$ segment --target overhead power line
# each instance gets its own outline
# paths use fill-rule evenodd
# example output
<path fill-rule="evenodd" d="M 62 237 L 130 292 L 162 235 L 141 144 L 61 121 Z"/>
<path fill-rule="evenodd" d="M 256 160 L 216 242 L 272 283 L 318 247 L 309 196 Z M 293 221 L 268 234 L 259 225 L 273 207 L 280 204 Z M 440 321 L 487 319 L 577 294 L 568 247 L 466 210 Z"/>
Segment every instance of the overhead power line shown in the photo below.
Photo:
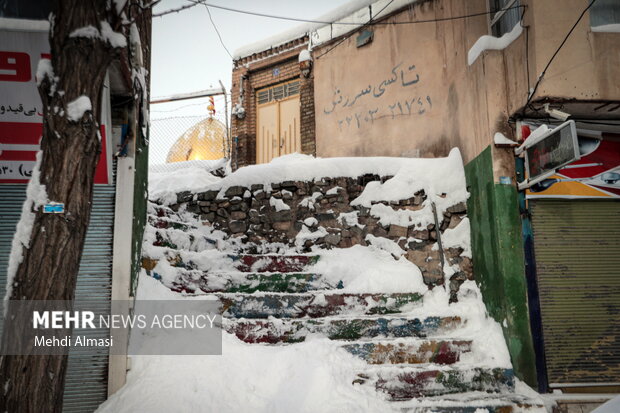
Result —
<path fill-rule="evenodd" d="M 567 41 L 570 36 L 586 13 L 597 0 L 592 0 L 588 5 L 582 12 L 577 20 L 568 32 L 561 43 L 545 66 L 543 70 L 537 80 L 534 87 L 529 95 L 526 103 L 524 106 L 524 108 L 528 107 L 535 94 L 537 89 L 551 64 L 562 48 Z"/>
<path fill-rule="evenodd" d="M 157 13 L 152 14 L 152 17 L 161 17 L 170 14 L 179 12 L 196 6 L 200 4 L 198 3 L 192 3 L 176 8 L 167 10 L 163 12 Z"/>
<path fill-rule="evenodd" d="M 234 58 L 233 57 L 229 50 L 226 46 L 218 29 L 212 17 L 209 7 L 206 3 L 203 3 L 207 11 L 210 20 L 217 35 L 222 46 L 230 57 L 232 59 Z"/>
<path fill-rule="evenodd" d="M 321 54 L 316 57 L 317 60 L 327 54 L 345 41 L 352 36 L 352 34 L 350 35 L 342 38 L 341 40 Z M 382 8 L 377 14 L 378 15 L 386 9 L 394 0 L 392 0 Z M 366 26 L 370 25 L 372 22 L 372 16 L 365 25 L 360 28 L 361 29 L 362 29 Z"/>
<path fill-rule="evenodd" d="M 360 26 L 368 24 L 367 22 L 337 22 L 306 19 L 275 15 L 232 8 L 224 6 L 208 3 L 204 0 L 190 0 L 191 3 L 181 7 L 154 14 L 153 17 L 161 17 L 172 13 L 176 13 L 200 4 L 203 4 L 209 7 L 225 10 L 232 12 L 268 18 L 308 23 L 312 23 L 330 25 L 345 25 Z M 525 5 L 518 5 L 495 11 L 488 11 L 458 16 L 422 20 L 395 22 L 372 22 L 371 25 L 391 25 L 414 24 L 448 21 L 494 14 L 500 11 L 507 11 L 513 9 L 525 8 Z"/>

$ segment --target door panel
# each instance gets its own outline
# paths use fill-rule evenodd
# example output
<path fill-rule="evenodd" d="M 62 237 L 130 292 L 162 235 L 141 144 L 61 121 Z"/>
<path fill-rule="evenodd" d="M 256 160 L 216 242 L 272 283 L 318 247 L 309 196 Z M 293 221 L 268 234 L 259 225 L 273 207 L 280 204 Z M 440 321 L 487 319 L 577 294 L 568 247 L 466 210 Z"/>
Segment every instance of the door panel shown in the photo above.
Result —
<path fill-rule="evenodd" d="M 273 102 L 275 103 L 258 106 L 257 115 L 257 164 L 266 163 L 275 157 L 279 156 L 278 129 L 278 116 L 279 106 L 278 102 Z"/>
<path fill-rule="evenodd" d="M 256 163 L 266 163 L 279 156 L 301 151 L 300 130 L 300 99 L 299 95 L 300 85 L 300 80 L 294 80 L 257 91 L 257 102 Z"/>
<path fill-rule="evenodd" d="M 300 151 L 299 116 L 300 118 L 299 103 L 300 105 L 299 95 L 280 102 L 280 155 L 288 154 Z"/>

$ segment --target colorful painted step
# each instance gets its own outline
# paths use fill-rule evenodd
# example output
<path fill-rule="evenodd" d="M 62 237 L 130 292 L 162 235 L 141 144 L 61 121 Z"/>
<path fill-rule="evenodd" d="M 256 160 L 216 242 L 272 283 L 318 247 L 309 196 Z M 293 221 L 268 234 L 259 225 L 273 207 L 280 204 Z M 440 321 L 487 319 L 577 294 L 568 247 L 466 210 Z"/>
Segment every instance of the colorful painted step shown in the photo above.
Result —
<path fill-rule="evenodd" d="M 225 325 L 226 331 L 235 335 L 241 340 L 248 343 L 294 343 L 304 341 L 308 334 L 322 334 L 333 340 L 357 340 L 361 338 L 388 337 L 425 337 L 430 334 L 435 334 L 451 331 L 463 323 L 459 317 L 429 317 L 424 319 L 395 317 L 391 318 L 341 318 L 262 320 L 229 320 Z"/>
<path fill-rule="evenodd" d="M 453 406 L 442 404 L 441 406 L 433 407 L 418 407 L 410 409 L 401 409 L 401 412 L 406 413 L 410 412 L 413 413 L 482 413 L 525 413 L 531 409 L 535 409 L 538 413 L 545 406 L 537 405 L 521 406 L 513 404 L 488 404 L 483 399 L 480 403 L 476 403 L 468 405 L 451 405 Z"/>
<path fill-rule="evenodd" d="M 422 296 L 418 294 L 397 293 L 393 294 L 352 294 L 317 293 L 313 294 L 295 294 L 221 295 L 223 317 L 246 318 L 266 318 L 270 317 L 283 318 L 299 318 L 304 317 L 317 318 L 345 314 L 353 316 L 358 315 L 391 314 L 400 312 L 407 308 L 412 308 L 421 301 Z"/>
<path fill-rule="evenodd" d="M 235 262 L 236 270 L 243 272 L 278 272 L 282 273 L 291 272 L 298 272 L 303 271 L 305 267 L 315 264 L 319 260 L 319 256 L 299 255 L 229 255 Z"/>
<path fill-rule="evenodd" d="M 178 217 L 177 213 L 171 209 L 165 206 L 152 203 L 149 203 L 148 208 L 147 206 L 148 215 L 156 217 L 162 217 L 167 218 L 174 217 Z"/>
<path fill-rule="evenodd" d="M 355 343 L 344 345 L 343 348 L 350 353 L 364 360 L 370 364 L 416 364 L 431 363 L 443 365 L 449 365 L 459 362 L 461 354 L 471 351 L 471 341 L 463 340 L 417 340 L 414 343 L 404 342 L 393 343 L 388 341 Z"/>
<path fill-rule="evenodd" d="M 162 217 L 155 217 L 149 214 L 147 218 L 149 224 L 155 228 L 160 229 L 171 229 L 169 228 L 175 229 L 182 230 L 186 231 L 191 229 L 195 229 L 196 227 L 185 223 L 168 218 Z"/>
<path fill-rule="evenodd" d="M 310 273 L 211 273 L 177 267 L 177 279 L 171 284 L 165 284 L 173 291 L 192 294 L 215 293 L 244 293 L 249 294 L 257 292 L 296 293 L 304 293 L 316 290 L 331 290 L 344 288 L 342 282 L 334 283 L 327 280 L 322 275 Z M 153 262 L 143 260 L 143 268 L 147 269 L 147 274 L 157 279 L 163 279 L 154 269 Z"/>
<path fill-rule="evenodd" d="M 155 240 L 152 245 L 159 247 L 163 247 L 176 250 L 182 250 L 198 252 L 210 248 L 215 248 L 217 241 L 195 231 L 191 232 L 168 228 L 169 229 L 155 229 Z"/>
<path fill-rule="evenodd" d="M 289 255 L 237 255 L 227 254 L 226 257 L 231 260 L 231 265 L 236 271 L 244 273 L 302 273 L 307 266 L 315 264 L 319 260 L 319 256 Z M 191 260 L 187 262 L 183 261 L 178 251 L 171 251 L 167 255 L 167 259 L 172 266 L 189 269 L 199 269 Z M 148 260 L 157 261 L 148 257 L 143 257 L 143 264 Z M 143 268 L 148 269 L 148 263 L 146 268 L 144 264 Z"/>
<path fill-rule="evenodd" d="M 382 370 L 372 374 L 376 375 L 375 386 L 376 390 L 385 393 L 391 401 L 400 401 L 423 397 L 436 396 L 447 394 L 476 391 L 491 393 L 514 392 L 514 373 L 512 369 L 497 368 L 447 369 L 443 370 L 435 369 L 403 368 L 394 367 Z M 360 374 L 354 383 L 363 384 L 370 380 L 372 376 L 365 374 Z"/>

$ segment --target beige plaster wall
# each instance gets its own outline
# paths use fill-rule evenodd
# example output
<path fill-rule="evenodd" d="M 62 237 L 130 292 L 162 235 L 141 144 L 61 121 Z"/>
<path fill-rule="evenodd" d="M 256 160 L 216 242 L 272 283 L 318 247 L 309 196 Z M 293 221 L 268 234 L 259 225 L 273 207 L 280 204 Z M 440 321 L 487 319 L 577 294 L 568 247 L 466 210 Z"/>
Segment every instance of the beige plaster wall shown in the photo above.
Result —
<path fill-rule="evenodd" d="M 478 38 L 488 33 L 487 15 L 467 19 L 417 24 L 374 25 L 374 42 L 357 49 L 354 35 L 337 46 L 327 44 L 314 50 L 315 99 L 317 156 L 413 156 L 430 157 L 445 156 L 451 147 L 460 147 L 465 162 L 470 161 L 491 143 L 494 133 L 499 131 L 513 138 L 513 125 L 508 123 L 508 117 L 521 109 L 527 98 L 528 89 L 525 29 L 521 36 L 503 51 L 486 51 L 469 67 L 466 54 Z M 586 16 L 553 64 L 539 88 L 537 96 L 572 97 L 580 99 L 620 99 L 620 33 L 592 33 Z M 521 0 L 528 6 L 524 25 L 529 25 L 529 43 L 530 87 L 587 3 L 587 0 Z M 387 21 L 402 22 L 465 15 L 487 10 L 485 0 L 433 0 L 415 5 L 392 17 Z"/>
<path fill-rule="evenodd" d="M 552 63 L 539 87 L 538 96 L 573 97 L 580 99 L 620 99 L 620 33 L 597 33 L 591 31 L 589 14 L 586 14 Z M 588 6 L 589 0 L 530 0 L 523 3 L 528 4 L 528 11 L 525 16 L 525 24 L 531 27 L 530 32 L 532 53 L 530 55 L 532 81 L 541 73 L 545 66 L 581 13 Z"/>

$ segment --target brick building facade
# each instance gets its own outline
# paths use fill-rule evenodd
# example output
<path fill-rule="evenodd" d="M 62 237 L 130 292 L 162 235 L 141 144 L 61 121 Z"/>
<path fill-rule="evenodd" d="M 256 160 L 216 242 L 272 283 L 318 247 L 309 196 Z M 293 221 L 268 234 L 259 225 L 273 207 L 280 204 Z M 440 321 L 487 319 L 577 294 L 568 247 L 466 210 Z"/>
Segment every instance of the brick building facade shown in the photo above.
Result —
<path fill-rule="evenodd" d="M 231 124 L 232 147 L 231 154 L 233 169 L 257 163 L 257 91 L 262 89 L 292 81 L 299 80 L 299 132 L 301 144 L 301 153 L 315 155 L 314 90 L 314 77 L 312 71 L 307 78 L 301 75 L 298 61 L 299 53 L 307 48 L 308 36 L 304 36 L 285 43 L 279 46 L 235 60 L 232 76 L 232 94 L 233 114 Z"/>

